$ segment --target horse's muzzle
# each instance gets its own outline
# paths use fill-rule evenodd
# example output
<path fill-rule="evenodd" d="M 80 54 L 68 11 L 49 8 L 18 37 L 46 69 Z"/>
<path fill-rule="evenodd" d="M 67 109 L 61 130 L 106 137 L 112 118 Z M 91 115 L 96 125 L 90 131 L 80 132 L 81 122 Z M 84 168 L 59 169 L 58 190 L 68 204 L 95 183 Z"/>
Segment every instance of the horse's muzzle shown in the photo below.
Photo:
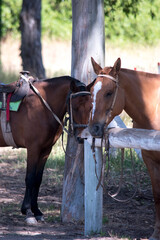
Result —
<path fill-rule="evenodd" d="M 74 135 L 76 140 L 79 144 L 83 144 L 84 143 L 84 139 L 82 138 L 81 137 L 81 133 L 83 129 L 79 129 L 75 128 L 74 131 Z"/>
<path fill-rule="evenodd" d="M 89 130 L 90 134 L 94 137 L 100 138 L 103 137 L 104 131 L 104 124 L 98 123 L 96 123 L 94 124 L 90 126 L 89 125 Z"/>

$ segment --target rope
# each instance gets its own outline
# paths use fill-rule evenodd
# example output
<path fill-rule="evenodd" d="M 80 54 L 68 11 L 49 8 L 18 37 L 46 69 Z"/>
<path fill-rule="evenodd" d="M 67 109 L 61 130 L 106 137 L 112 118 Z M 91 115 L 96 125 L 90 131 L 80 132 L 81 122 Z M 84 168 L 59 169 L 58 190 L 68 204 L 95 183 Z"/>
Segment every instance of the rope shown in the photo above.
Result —
<path fill-rule="evenodd" d="M 118 190 L 113 194 L 110 193 L 112 192 L 108 192 L 109 196 L 110 196 L 115 200 L 119 202 L 124 202 L 122 203 L 128 202 L 135 197 L 135 196 L 137 192 L 138 187 L 136 186 L 138 186 L 137 181 L 137 177 L 135 169 L 135 167 L 133 159 L 132 151 L 130 148 L 130 153 L 132 165 L 132 167 L 135 177 L 136 182 L 135 183 L 136 187 L 134 192 L 131 197 L 128 198 L 123 200 L 121 199 L 116 198 L 117 196 L 120 192 L 122 187 L 123 179 L 123 171 L 124 155 L 124 149 L 121 149 L 121 174 Z"/>
<path fill-rule="evenodd" d="M 30 81 L 29 83 L 31 88 L 39 97 L 44 104 L 52 114 L 59 124 L 61 125 L 63 131 L 64 129 L 63 124 L 62 123 L 58 117 L 52 110 L 49 105 L 46 101 L 40 94 L 40 93 L 37 88 L 36 89 Z"/>
<path fill-rule="evenodd" d="M 101 185 L 102 188 L 104 188 L 103 184 L 105 165 L 106 167 L 106 159 L 108 159 L 108 166 L 106 176 L 109 177 L 110 167 L 110 160 L 109 147 L 110 149 L 109 142 L 109 138 L 107 137 L 106 136 L 104 140 L 105 142 L 105 150 L 103 155 L 103 147 L 102 145 L 103 141 L 103 137 L 101 142 L 102 160 L 102 165 L 100 175 L 100 177 L 98 177 L 96 165 L 97 163 L 95 151 L 95 138 L 92 139 L 92 144 L 91 146 L 93 157 L 95 164 L 95 174 L 98 181 L 98 183 L 96 189 L 97 191 Z M 135 183 L 136 187 L 134 192 L 131 197 L 128 198 L 123 200 L 117 198 L 117 197 L 121 190 L 123 184 L 123 180 L 124 162 L 124 149 L 121 149 L 121 174 L 118 188 L 116 192 L 114 193 L 110 193 L 112 192 L 108 191 L 108 195 L 118 202 L 127 202 L 134 198 L 137 192 L 138 187 L 137 174 L 136 176 L 135 166 L 132 153 L 132 149 L 130 149 L 131 162 L 132 164 L 133 173 L 135 177 Z"/>
<path fill-rule="evenodd" d="M 98 190 L 101 185 L 102 189 L 103 187 L 104 171 L 105 167 L 103 155 L 103 149 L 102 145 L 103 143 L 103 139 L 101 140 L 101 144 L 102 158 L 102 162 L 100 174 L 100 177 L 98 177 L 96 165 L 97 164 L 95 152 L 95 137 L 94 139 L 93 137 L 92 142 L 91 148 L 93 157 L 95 164 L 95 174 L 98 181 L 97 188 L 96 186 L 96 191 Z"/>

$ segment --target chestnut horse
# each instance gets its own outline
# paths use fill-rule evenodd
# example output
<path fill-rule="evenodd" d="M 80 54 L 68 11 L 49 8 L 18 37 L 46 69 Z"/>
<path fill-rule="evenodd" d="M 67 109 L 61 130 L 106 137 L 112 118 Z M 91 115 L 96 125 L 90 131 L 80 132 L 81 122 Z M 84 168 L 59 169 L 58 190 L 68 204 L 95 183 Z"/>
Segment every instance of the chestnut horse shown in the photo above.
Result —
<path fill-rule="evenodd" d="M 81 82 L 69 76 L 65 76 L 38 81 L 33 82 L 34 89 L 38 90 L 40 95 L 47 103 L 50 109 L 50 111 L 35 92 L 31 88 L 23 100 L 18 111 L 16 112 L 10 112 L 10 119 L 13 138 L 18 148 L 27 148 L 27 165 L 25 182 L 26 186 L 25 194 L 21 209 L 22 214 L 26 214 L 26 220 L 28 224 L 36 224 L 38 219 L 39 220 L 43 221 L 43 213 L 39 210 L 37 201 L 44 168 L 47 159 L 52 149 L 52 147 L 60 136 L 63 130 L 63 119 L 66 112 L 68 111 L 71 116 L 72 127 L 76 136 L 77 136 L 83 127 L 88 124 L 89 114 L 92 106 L 91 101 L 90 94 L 87 90 L 87 87 Z M 2 133 L 0 129 L 0 146 L 2 147 L 6 146 Z"/>
<path fill-rule="evenodd" d="M 90 133 L 96 137 L 103 137 L 104 127 L 112 121 L 115 116 L 120 114 L 124 110 L 133 120 L 133 127 L 138 128 L 160 130 L 160 75 L 125 69 L 121 68 L 121 61 L 119 57 L 112 67 L 106 67 L 102 69 L 92 58 L 92 64 L 95 72 L 98 76 L 97 77 L 90 86 L 91 96 L 92 96 L 93 106 L 89 127 Z M 149 240 L 160 240 L 160 151 L 150 151 L 142 150 L 142 155 L 149 172 L 151 180 L 156 212 L 156 221 L 154 231 Z"/>

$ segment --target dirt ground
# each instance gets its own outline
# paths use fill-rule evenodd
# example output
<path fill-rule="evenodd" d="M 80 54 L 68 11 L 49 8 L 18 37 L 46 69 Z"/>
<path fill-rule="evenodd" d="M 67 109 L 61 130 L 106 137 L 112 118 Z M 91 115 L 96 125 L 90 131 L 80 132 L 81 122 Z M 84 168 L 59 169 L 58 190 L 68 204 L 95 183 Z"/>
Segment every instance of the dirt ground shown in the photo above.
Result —
<path fill-rule="evenodd" d="M 20 168 L 15 167 L 16 161 L 17 161 L 14 156 L 10 159 L 1 161 L 1 154 L 0 157 L 0 239 L 9 240 L 32 240 L 64 239 L 97 239 L 101 240 L 108 239 L 106 240 L 131 239 L 147 239 L 152 234 L 154 223 L 154 207 L 150 183 L 143 189 L 139 189 L 135 197 L 127 203 L 117 202 L 107 195 L 108 190 L 115 191 L 114 187 L 105 187 L 104 194 L 103 230 L 101 234 L 90 237 L 84 237 L 84 224 L 62 223 L 60 220 L 61 198 L 62 194 L 62 177 L 56 184 L 52 177 L 53 173 L 53 169 L 45 169 L 43 181 L 39 196 L 39 203 L 40 207 L 45 214 L 45 223 L 39 223 L 38 226 L 27 226 L 25 223 L 25 218 L 21 215 L 20 208 L 24 193 L 25 188 L 24 184 L 25 172 L 25 168 L 20 167 Z M 125 188 L 123 188 L 119 197 L 125 199 L 132 195 L 132 191 L 129 191 Z M 143 177 L 142 181 L 148 182 L 148 176 Z"/>

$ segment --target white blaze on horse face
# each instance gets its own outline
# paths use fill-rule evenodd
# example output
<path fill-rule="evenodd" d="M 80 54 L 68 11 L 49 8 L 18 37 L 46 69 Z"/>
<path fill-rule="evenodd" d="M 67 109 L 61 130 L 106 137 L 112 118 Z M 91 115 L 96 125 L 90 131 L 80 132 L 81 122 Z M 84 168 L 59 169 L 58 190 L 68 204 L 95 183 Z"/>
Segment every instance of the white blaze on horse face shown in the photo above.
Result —
<path fill-rule="evenodd" d="M 102 82 L 100 81 L 99 81 L 95 84 L 93 92 L 93 102 L 92 115 L 92 119 L 93 119 L 96 107 L 96 99 L 97 93 L 101 90 L 102 86 Z"/>

